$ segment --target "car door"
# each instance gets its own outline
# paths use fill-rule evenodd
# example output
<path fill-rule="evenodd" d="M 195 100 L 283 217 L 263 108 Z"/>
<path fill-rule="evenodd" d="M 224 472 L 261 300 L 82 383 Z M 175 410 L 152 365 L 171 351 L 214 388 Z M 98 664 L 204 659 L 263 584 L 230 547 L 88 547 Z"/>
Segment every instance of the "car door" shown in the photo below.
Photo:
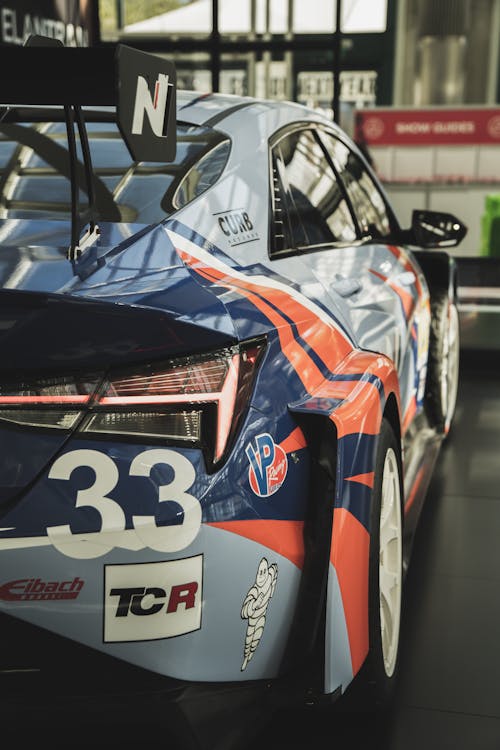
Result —
<path fill-rule="evenodd" d="M 325 303 L 334 314 L 340 310 L 358 347 L 383 353 L 395 362 L 400 378 L 404 408 L 406 413 L 412 404 L 422 403 L 429 321 L 425 316 L 427 291 L 422 274 L 406 250 L 391 243 L 390 236 L 396 224 L 389 206 L 361 158 L 334 133 L 318 127 L 302 125 L 281 133 L 272 144 L 273 201 L 272 256 L 277 267 L 286 268 L 289 276 L 298 266 L 285 263 L 292 256 L 301 260 L 302 273 L 292 280 L 298 283 L 312 274 L 323 287 Z"/>

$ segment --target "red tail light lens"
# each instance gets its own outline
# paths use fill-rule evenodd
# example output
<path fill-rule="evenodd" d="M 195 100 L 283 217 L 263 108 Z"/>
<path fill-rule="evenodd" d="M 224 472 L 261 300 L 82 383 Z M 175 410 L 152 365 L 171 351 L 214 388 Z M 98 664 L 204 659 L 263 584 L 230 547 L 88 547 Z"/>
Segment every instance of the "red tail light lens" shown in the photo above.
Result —
<path fill-rule="evenodd" d="M 203 448 L 209 467 L 214 467 L 223 459 L 249 401 L 251 390 L 266 340 L 259 339 L 219 351 L 170 361 L 161 366 L 147 366 L 140 372 L 118 373 L 103 380 L 97 376 L 36 379 L 11 385 L 0 383 L 0 420 L 32 427 L 72 430 L 80 421 L 79 429 L 86 434 L 161 440 L 174 443 L 184 443 Z"/>
<path fill-rule="evenodd" d="M 0 407 L 13 404 L 20 406 L 46 404 L 59 404 L 66 403 L 79 406 L 88 403 L 99 382 L 97 378 L 79 380 L 72 378 L 43 378 L 25 382 L 18 382 L 14 384 L 0 384 Z"/>
<path fill-rule="evenodd" d="M 160 368 L 151 366 L 141 373 L 132 373 L 109 378 L 100 389 L 89 416 L 82 428 L 85 432 L 148 437 L 201 446 L 210 454 L 209 463 L 214 465 L 222 459 L 248 401 L 257 365 L 264 347 L 263 340 L 208 354 L 171 361 Z"/>
<path fill-rule="evenodd" d="M 0 419 L 22 425 L 66 429 L 71 429 L 82 415 L 83 411 L 90 402 L 100 379 L 95 376 L 91 376 L 82 379 L 70 378 L 41 378 L 13 384 L 0 384 Z"/>
<path fill-rule="evenodd" d="M 198 361 L 194 358 L 176 363 L 172 363 L 168 370 L 159 373 L 155 372 L 148 375 L 134 375 L 129 377 L 119 378 L 107 383 L 102 394 L 99 399 L 99 404 L 150 403 L 167 403 L 178 400 L 179 395 L 191 395 L 197 399 L 205 397 L 210 398 L 215 394 L 221 392 L 226 385 L 229 372 L 234 379 L 238 356 L 224 353 L 219 353 L 208 359 Z"/>

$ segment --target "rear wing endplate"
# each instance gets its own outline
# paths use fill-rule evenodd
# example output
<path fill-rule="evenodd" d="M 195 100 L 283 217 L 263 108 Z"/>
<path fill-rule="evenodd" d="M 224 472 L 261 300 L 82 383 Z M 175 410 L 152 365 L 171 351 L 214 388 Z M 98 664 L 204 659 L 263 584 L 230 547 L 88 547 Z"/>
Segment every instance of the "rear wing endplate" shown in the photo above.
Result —
<path fill-rule="evenodd" d="M 174 64 L 166 59 L 120 44 L 113 48 L 70 48 L 43 37 L 32 36 L 23 47 L 0 46 L 0 105 L 32 105 L 85 107 L 90 106 L 115 106 L 117 111 L 117 122 L 133 158 L 139 161 L 169 162 L 175 159 L 176 145 L 175 141 L 176 73 Z"/>
<path fill-rule="evenodd" d="M 116 122 L 134 161 L 172 162 L 176 155 L 176 72 L 173 63 L 163 58 L 120 44 L 113 48 L 66 48 L 60 41 L 33 34 L 22 47 L 0 46 L 0 105 L 4 105 L 0 120 L 13 108 L 20 106 L 62 106 L 67 128 L 70 160 L 71 194 L 71 242 L 67 257 L 73 261 L 98 238 L 99 231 L 96 221 L 91 158 L 84 118 L 83 107 L 116 107 Z M 76 176 L 78 163 L 75 128 L 78 132 L 83 158 L 89 207 L 82 214 L 79 204 L 79 190 Z M 87 225 L 88 229 L 82 239 L 81 231 Z"/>

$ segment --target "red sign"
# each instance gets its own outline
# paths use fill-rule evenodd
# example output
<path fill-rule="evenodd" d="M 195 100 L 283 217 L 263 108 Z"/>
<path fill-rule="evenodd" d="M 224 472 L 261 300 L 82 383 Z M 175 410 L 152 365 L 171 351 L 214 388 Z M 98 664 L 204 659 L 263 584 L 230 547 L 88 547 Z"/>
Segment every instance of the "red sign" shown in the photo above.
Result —
<path fill-rule="evenodd" d="M 470 108 L 388 109 L 376 108 L 359 110 L 356 114 L 356 140 L 370 146 L 411 145 L 415 146 L 419 145 L 492 144 L 500 144 L 500 107 L 495 108 Z"/>

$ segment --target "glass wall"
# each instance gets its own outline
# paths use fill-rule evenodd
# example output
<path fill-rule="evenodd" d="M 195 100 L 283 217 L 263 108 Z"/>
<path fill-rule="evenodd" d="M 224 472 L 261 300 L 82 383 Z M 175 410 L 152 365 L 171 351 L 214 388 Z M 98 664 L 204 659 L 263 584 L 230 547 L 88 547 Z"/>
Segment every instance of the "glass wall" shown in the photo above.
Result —
<path fill-rule="evenodd" d="M 222 34 L 270 33 L 275 34 L 332 33 L 336 26 L 336 3 L 323 0 L 236 0 L 218 0 L 219 30 Z M 212 3 L 208 0 L 99 0 L 99 10 L 103 32 L 109 34 L 125 32 L 183 34 L 209 34 L 212 29 Z M 341 24 L 343 33 L 374 33 L 386 31 L 387 0 L 342 0 Z"/>
<path fill-rule="evenodd" d="M 112 41 L 121 41 L 159 53 L 174 56 L 179 79 L 179 87 L 205 92 L 211 90 L 214 44 L 219 51 L 218 74 L 218 90 L 229 94 L 250 95 L 273 99 L 291 99 L 333 114 L 335 47 L 337 8 L 335 0 L 218 0 L 121 0 L 99 0 L 102 39 Z M 340 50 L 342 72 L 340 78 L 340 103 L 344 110 L 375 104 L 377 100 L 377 85 L 383 56 L 391 53 L 392 42 L 384 47 L 388 29 L 388 0 L 342 0 L 340 8 L 342 40 Z M 374 64 L 367 65 L 367 49 L 375 58 Z M 215 35 L 213 25 L 215 8 L 217 12 Z"/>

